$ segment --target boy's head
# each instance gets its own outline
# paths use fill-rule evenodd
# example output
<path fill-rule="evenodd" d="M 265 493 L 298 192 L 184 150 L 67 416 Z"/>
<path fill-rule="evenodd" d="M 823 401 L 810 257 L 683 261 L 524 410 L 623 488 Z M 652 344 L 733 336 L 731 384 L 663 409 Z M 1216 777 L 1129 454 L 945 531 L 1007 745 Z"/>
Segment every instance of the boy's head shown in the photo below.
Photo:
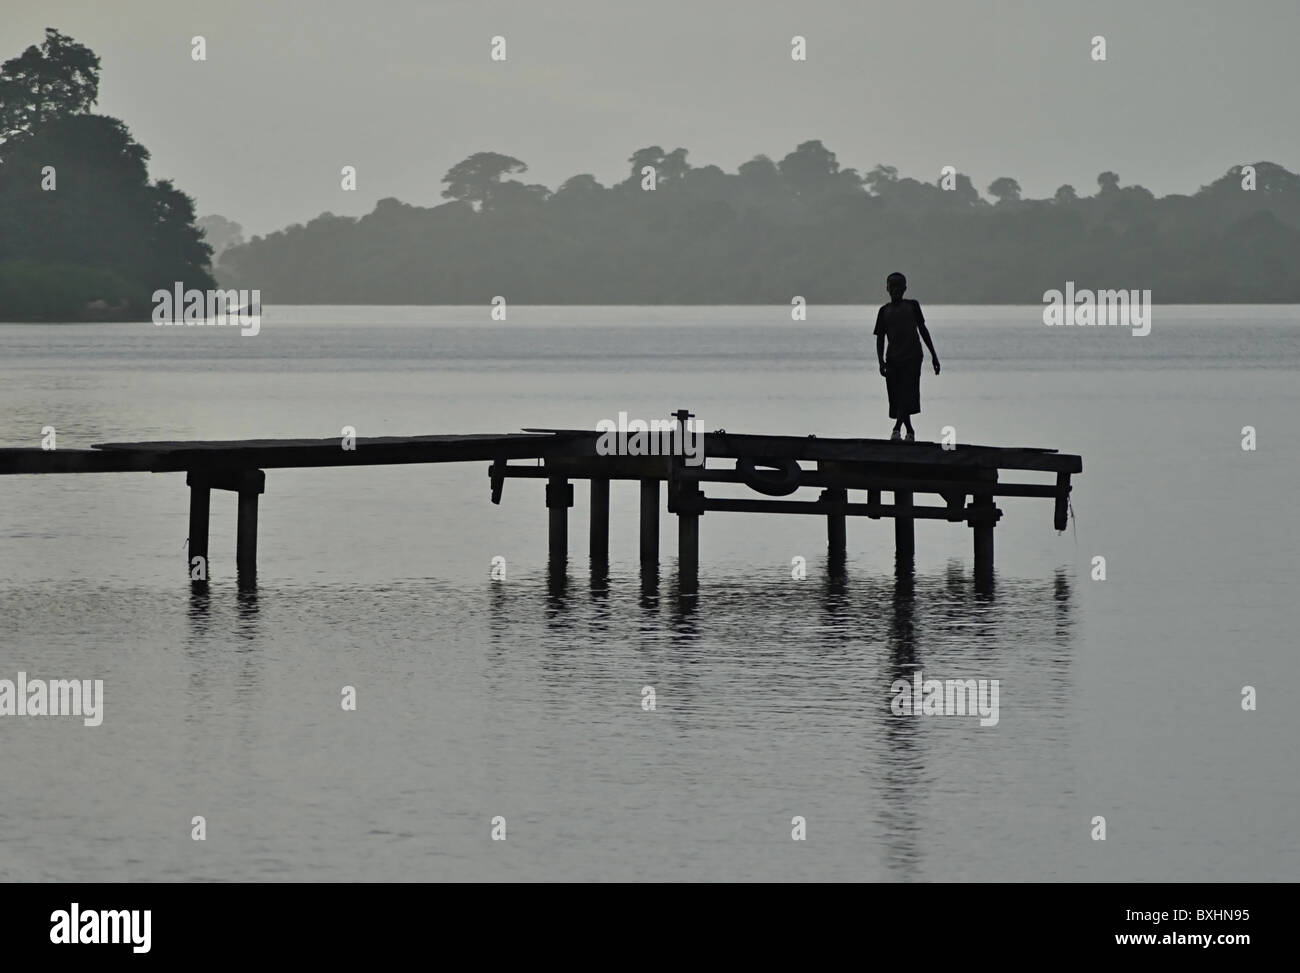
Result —
<path fill-rule="evenodd" d="M 898 300 L 906 290 L 907 284 L 905 276 L 901 273 L 895 272 L 888 275 L 886 284 L 888 292 L 893 299 Z"/>

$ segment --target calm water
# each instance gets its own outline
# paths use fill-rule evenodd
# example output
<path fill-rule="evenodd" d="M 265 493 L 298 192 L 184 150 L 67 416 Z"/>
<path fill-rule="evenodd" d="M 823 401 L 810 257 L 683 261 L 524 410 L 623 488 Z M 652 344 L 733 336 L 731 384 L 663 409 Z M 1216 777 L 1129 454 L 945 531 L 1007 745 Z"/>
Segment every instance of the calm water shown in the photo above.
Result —
<path fill-rule="evenodd" d="M 593 582 L 585 559 L 585 489 L 579 484 L 567 579 L 547 583 L 542 484 L 512 479 L 493 507 L 484 465 L 270 471 L 261 509 L 258 592 L 241 596 L 233 583 L 235 500 L 213 494 L 211 590 L 194 597 L 184 579 L 187 495 L 182 474 L 0 478 L 0 677 L 103 678 L 106 716 L 97 729 L 74 719 L 0 717 L 0 878 L 15 880 L 317 879 L 1300 880 L 1297 732 L 1300 429 L 1300 308 L 1158 308 L 1150 337 L 1115 328 L 1046 329 L 1039 308 L 926 308 L 945 371 L 923 377 L 920 439 L 953 425 L 961 442 L 1055 447 L 1084 456 L 1070 530 L 1056 534 L 1048 501 L 1005 499 L 993 596 L 973 591 L 968 528 L 920 521 L 914 581 L 896 582 L 889 521 L 850 521 L 847 578 L 827 578 L 822 521 L 710 512 L 702 522 L 700 604 L 681 604 L 673 594 L 674 524 L 664 515 L 660 584 L 644 584 L 637 565 L 635 487 L 614 484 L 610 577 Z M 689 406 L 709 430 L 884 436 L 889 427 L 865 309 L 817 308 L 799 325 L 782 308 L 511 308 L 509 322 L 491 323 L 484 308 L 270 308 L 260 334 L 137 325 L 0 326 L 0 445 L 39 445 L 42 426 L 55 425 L 60 448 L 123 440 L 335 436 L 348 424 L 364 436 L 590 426 L 621 411 L 648 418 Z M 928 677 L 1000 679 L 1000 723 L 891 715 L 889 685 L 920 666 Z M 1241 711 L 1242 686 L 1258 688 L 1259 711 Z M 341 711 L 342 686 L 357 687 L 358 711 Z M 190 840 L 192 816 L 206 816 L 208 841 Z M 1259 449 L 1241 450 L 1244 425 L 1257 427 Z M 1107 581 L 1091 580 L 1090 559 L 1107 558 Z M 1107 841 L 1090 839 L 1093 816 L 1106 816 Z M 489 579 L 493 556 L 506 557 L 507 580 Z M 806 818 L 807 841 L 791 841 L 793 816 Z M 495 815 L 507 819 L 507 841 L 490 840 Z M 641 687 L 655 687 L 657 710 L 641 710 Z M 807 579 L 791 579 L 793 557 L 807 558 Z"/>

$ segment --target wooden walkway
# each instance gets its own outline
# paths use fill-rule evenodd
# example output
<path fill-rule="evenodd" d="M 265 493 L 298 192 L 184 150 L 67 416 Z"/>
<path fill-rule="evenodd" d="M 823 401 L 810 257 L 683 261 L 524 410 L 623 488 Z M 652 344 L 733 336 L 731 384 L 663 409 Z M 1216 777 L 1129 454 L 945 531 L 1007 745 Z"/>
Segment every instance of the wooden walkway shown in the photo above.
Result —
<path fill-rule="evenodd" d="M 992 580 L 994 529 L 1003 512 L 994 503 L 1000 497 L 1052 499 L 1054 528 L 1066 529 L 1072 475 L 1082 472 L 1082 458 L 1048 449 L 912 443 L 881 440 L 733 434 L 722 431 L 699 433 L 703 461 L 693 465 L 684 455 L 605 455 L 608 439 L 593 430 L 526 430 L 522 433 L 359 438 L 347 449 L 341 439 L 303 439 L 105 443 L 86 449 L 0 448 L 0 475 L 142 472 L 185 472 L 190 494 L 188 569 L 193 582 L 208 581 L 209 498 L 214 488 L 238 493 L 237 572 L 241 584 L 255 583 L 258 498 L 265 490 L 266 469 L 464 462 L 489 462 L 491 500 L 499 504 L 507 478 L 544 478 L 551 562 L 568 558 L 568 510 L 574 505 L 573 479 L 590 482 L 590 556 L 595 564 L 608 559 L 609 485 L 613 479 L 640 482 L 640 554 L 642 562 L 658 564 L 661 485 L 667 486 L 667 511 L 678 517 L 679 583 L 685 594 L 697 591 L 700 517 L 710 511 L 816 515 L 826 518 L 828 551 L 833 560 L 846 556 L 846 517 L 893 518 L 897 557 L 913 558 L 915 519 L 965 523 L 973 529 L 976 581 Z M 758 497 L 732 498 L 705 495 L 708 483 L 746 484 Z M 1051 482 L 1007 482 L 1004 473 L 1054 474 Z M 937 496 L 939 503 L 917 505 L 916 494 Z M 782 499 L 809 489 L 817 490 L 816 498 Z M 850 500 L 850 490 L 865 494 L 865 502 Z M 678 422 L 691 415 L 679 409 Z"/>

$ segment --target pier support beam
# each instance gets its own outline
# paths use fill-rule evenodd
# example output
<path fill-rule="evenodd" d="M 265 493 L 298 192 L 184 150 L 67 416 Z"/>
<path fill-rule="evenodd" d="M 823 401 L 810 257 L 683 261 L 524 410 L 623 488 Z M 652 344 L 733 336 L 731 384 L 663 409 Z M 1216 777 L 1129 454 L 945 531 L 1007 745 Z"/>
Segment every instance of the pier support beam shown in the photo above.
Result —
<path fill-rule="evenodd" d="M 699 536 L 699 523 L 704 505 L 704 495 L 694 483 L 680 484 L 677 500 L 679 559 L 679 588 L 681 594 L 694 594 L 698 592 Z"/>
<path fill-rule="evenodd" d="M 973 530 L 974 546 L 974 572 L 977 586 L 985 587 L 992 583 L 994 564 L 994 528 L 1002 513 L 995 505 L 992 494 L 973 494 L 970 509 L 970 524 Z M 992 483 L 997 483 L 997 470 L 983 471 L 979 478 Z"/>
<path fill-rule="evenodd" d="M 257 532 L 258 516 L 258 493 L 249 491 L 241 491 L 238 496 L 237 548 L 236 560 L 238 577 L 242 581 L 255 579 L 256 573 Z"/>
<path fill-rule="evenodd" d="M 680 591 L 684 594 L 695 594 L 698 590 L 699 536 L 699 514 L 679 514 L 679 569 Z"/>
<path fill-rule="evenodd" d="M 982 515 L 972 524 L 974 540 L 974 568 L 976 580 L 991 580 L 993 574 L 994 558 L 994 506 L 991 497 L 979 497 L 972 506 Z"/>
<path fill-rule="evenodd" d="M 640 482 L 640 559 L 643 565 L 649 563 L 657 564 L 659 559 L 659 525 L 660 481 L 655 478 L 642 478 Z"/>
<path fill-rule="evenodd" d="M 1071 488 L 1070 482 L 1071 474 L 1066 472 L 1057 472 L 1056 477 L 1056 499 L 1054 507 L 1054 528 L 1058 531 L 1064 531 L 1068 524 L 1069 495 Z"/>
<path fill-rule="evenodd" d="M 912 491 L 894 491 L 894 499 L 897 512 L 895 516 L 895 535 L 896 557 L 910 559 L 914 557 L 914 518 L 910 515 L 914 504 Z"/>
<path fill-rule="evenodd" d="M 190 489 L 190 495 L 187 558 L 187 573 L 193 582 L 206 581 L 209 576 L 208 558 L 211 485 L 204 477 L 191 471 L 187 473 L 186 482 Z M 196 578 L 194 558 L 202 557 L 202 578 Z"/>
<path fill-rule="evenodd" d="M 847 490 L 832 488 L 823 490 L 821 498 L 828 510 L 827 518 L 828 556 L 833 560 L 842 560 L 846 556 L 847 546 L 846 521 Z"/>
<path fill-rule="evenodd" d="M 607 562 L 609 550 L 609 512 L 610 482 L 608 478 L 595 477 L 590 480 L 590 530 L 589 549 L 590 557 L 593 562 Z"/>
<path fill-rule="evenodd" d="M 567 559 L 568 547 L 568 508 L 574 505 L 574 491 L 566 476 L 550 476 L 546 488 L 546 505 L 549 511 L 548 526 L 548 548 L 549 556 L 552 561 L 562 561 Z"/>
<path fill-rule="evenodd" d="M 265 491 L 265 473 L 260 470 L 243 472 L 238 485 L 238 507 L 236 564 L 239 583 L 243 585 L 255 584 L 256 574 L 258 515 L 259 496 Z"/>

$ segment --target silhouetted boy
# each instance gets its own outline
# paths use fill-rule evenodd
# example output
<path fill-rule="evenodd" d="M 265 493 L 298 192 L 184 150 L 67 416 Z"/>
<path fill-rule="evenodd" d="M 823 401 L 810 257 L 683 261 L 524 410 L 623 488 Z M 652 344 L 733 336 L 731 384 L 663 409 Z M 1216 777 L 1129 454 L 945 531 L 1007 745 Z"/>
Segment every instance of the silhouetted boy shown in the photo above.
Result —
<path fill-rule="evenodd" d="M 890 440 L 901 440 L 900 429 L 906 428 L 906 440 L 914 442 L 915 436 L 910 417 L 920 412 L 919 389 L 923 357 L 921 342 L 929 349 L 935 374 L 940 374 L 940 365 L 918 301 L 902 299 L 907 285 L 903 274 L 895 272 L 887 277 L 887 288 L 892 301 L 880 307 L 874 331 L 881 375 L 886 378 L 890 418 L 896 419 Z"/>

